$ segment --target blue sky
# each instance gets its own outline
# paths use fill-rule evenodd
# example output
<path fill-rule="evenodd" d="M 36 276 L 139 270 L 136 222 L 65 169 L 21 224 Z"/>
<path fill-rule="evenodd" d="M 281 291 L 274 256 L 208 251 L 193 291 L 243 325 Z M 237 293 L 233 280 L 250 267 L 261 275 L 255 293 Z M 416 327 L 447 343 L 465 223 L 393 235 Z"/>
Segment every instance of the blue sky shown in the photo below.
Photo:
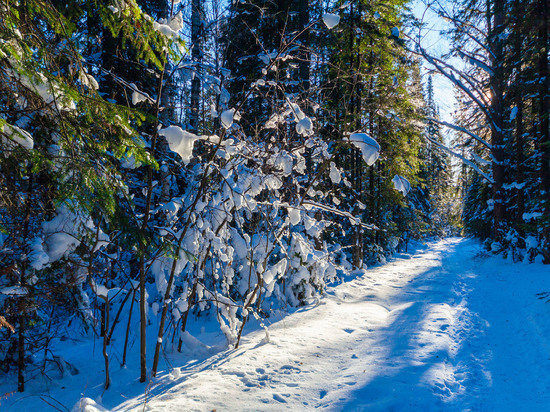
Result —
<path fill-rule="evenodd" d="M 441 31 L 445 29 L 446 25 L 445 21 L 429 9 L 427 9 L 424 2 L 418 0 L 414 0 L 411 6 L 414 15 L 425 23 L 425 27 L 422 31 L 422 36 L 421 45 L 433 55 L 440 56 L 448 51 L 449 45 L 448 41 L 441 35 Z M 436 101 L 439 107 L 441 116 L 445 121 L 452 121 L 452 113 L 455 109 L 456 100 L 454 94 L 454 90 L 450 81 L 440 74 L 433 73 L 434 95 Z M 430 67 L 423 61 L 423 74 L 426 75 Z"/>

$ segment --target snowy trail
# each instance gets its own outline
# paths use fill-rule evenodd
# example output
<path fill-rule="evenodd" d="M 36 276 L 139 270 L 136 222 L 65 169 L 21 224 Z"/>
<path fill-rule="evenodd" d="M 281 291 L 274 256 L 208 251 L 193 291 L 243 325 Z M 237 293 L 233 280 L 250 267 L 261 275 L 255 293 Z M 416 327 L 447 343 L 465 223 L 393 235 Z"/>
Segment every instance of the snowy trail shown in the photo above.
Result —
<path fill-rule="evenodd" d="M 303 308 L 281 319 L 270 319 L 268 343 L 264 331 L 258 328 L 244 335 L 240 350 L 220 351 L 196 341 L 190 343 L 191 351 L 168 354 L 171 372 L 164 371 L 146 386 L 137 382 L 138 371 L 137 356 L 127 369 L 112 368 L 113 387 L 104 392 L 101 357 L 82 358 L 83 353 L 94 353 L 93 341 L 86 340 L 62 351 L 82 372 L 53 383 L 48 391 L 8 397 L 0 401 L 0 410 L 8 412 L 69 410 L 82 397 L 94 399 L 100 405 L 74 409 L 88 412 L 107 411 L 307 411 L 317 409 L 340 411 L 550 411 L 550 305 L 537 298 L 536 293 L 550 291 L 550 268 L 541 264 L 513 264 L 501 258 L 482 254 L 478 242 L 462 239 L 447 239 L 432 243 L 414 255 L 401 255 L 385 265 L 367 270 L 363 275 L 331 288 L 318 304 Z M 212 332 L 200 332 L 200 322 L 192 334 L 208 343 L 220 343 L 224 335 Z"/>
<path fill-rule="evenodd" d="M 475 242 L 461 239 L 449 239 L 435 243 L 416 255 L 399 257 L 386 265 L 368 270 L 365 275 L 331 289 L 316 307 L 301 310 L 270 325 L 270 343 L 263 343 L 264 331 L 257 331 L 247 334 L 240 350 L 220 353 L 201 362 L 182 368 L 180 374 L 165 375 L 148 394 L 147 406 L 150 411 L 311 410 L 316 408 L 331 410 L 550 410 L 549 348 L 550 324 L 547 318 L 550 307 L 535 297 L 535 293 L 550 289 L 548 269 L 540 265 L 509 265 L 499 257 L 474 257 L 480 248 Z M 140 396 L 118 405 L 114 411 L 143 410 L 144 397 Z"/>

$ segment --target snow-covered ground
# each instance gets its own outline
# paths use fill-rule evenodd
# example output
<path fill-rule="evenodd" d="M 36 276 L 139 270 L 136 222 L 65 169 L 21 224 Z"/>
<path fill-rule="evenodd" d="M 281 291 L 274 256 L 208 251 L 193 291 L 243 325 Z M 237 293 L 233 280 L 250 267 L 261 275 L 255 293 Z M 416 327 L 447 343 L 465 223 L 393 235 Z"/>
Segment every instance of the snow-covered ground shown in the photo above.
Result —
<path fill-rule="evenodd" d="M 317 303 L 279 319 L 270 319 L 268 334 L 258 326 L 246 334 L 239 350 L 220 350 L 215 344 L 222 344 L 223 337 L 216 333 L 199 330 L 187 339 L 187 347 L 183 354 L 166 354 L 165 370 L 147 384 L 137 383 L 137 362 L 122 370 L 112 361 L 112 388 L 103 392 L 99 340 L 95 347 L 97 362 L 82 358 L 83 353 L 94 350 L 90 342 L 78 344 L 66 358 L 79 367 L 81 373 L 63 379 L 51 385 L 49 392 L 40 393 L 37 386 L 24 395 L 13 394 L 0 401 L 1 411 L 69 410 L 82 397 L 81 406 L 73 411 L 177 411 L 300 410 L 437 411 L 441 410 L 506 411 L 550 411 L 550 305 L 537 298 L 536 293 L 550 291 L 550 269 L 540 264 L 515 264 L 483 253 L 475 240 L 447 239 L 432 244 L 412 255 L 400 255 L 386 265 L 370 269 L 360 276 L 334 287 Z"/>

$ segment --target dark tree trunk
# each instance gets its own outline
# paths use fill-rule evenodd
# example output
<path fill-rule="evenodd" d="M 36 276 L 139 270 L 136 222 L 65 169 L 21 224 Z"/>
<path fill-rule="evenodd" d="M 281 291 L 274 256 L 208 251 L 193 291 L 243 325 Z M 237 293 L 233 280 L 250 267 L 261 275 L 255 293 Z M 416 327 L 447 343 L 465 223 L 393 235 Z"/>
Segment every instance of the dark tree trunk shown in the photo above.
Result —
<path fill-rule="evenodd" d="M 540 192 L 543 197 L 543 204 L 545 220 L 543 222 L 543 240 L 542 251 L 544 264 L 550 264 L 550 141 L 549 132 L 550 98 L 549 94 L 550 90 L 550 82 L 548 66 L 548 60 L 549 36 L 548 32 L 549 6 L 549 0 L 539 0 L 538 10 L 540 18 L 539 39 L 540 44 L 539 73 L 540 82 L 539 103 L 539 117 L 541 157 L 540 171 L 541 173 L 541 188 Z"/>
<path fill-rule="evenodd" d="M 493 73 L 490 78 L 491 100 L 490 114 L 491 112 L 491 132 L 493 184 L 492 188 L 492 192 L 494 204 L 493 213 L 493 239 L 497 241 L 501 241 L 505 215 L 504 192 L 503 185 L 505 177 L 504 128 L 504 104 L 503 100 L 505 83 L 504 72 L 504 47 L 502 35 L 504 31 L 505 4 L 504 0 L 494 0 L 492 4 L 488 2 L 489 46 L 493 53 L 492 62 Z"/>
<path fill-rule="evenodd" d="M 298 38 L 300 43 L 299 60 L 300 58 L 299 67 L 299 74 L 301 85 L 305 96 L 307 96 L 310 86 L 310 54 L 308 46 L 309 44 L 309 29 L 307 29 L 309 21 L 309 0 L 298 0 L 299 25 L 298 30 L 303 33 Z"/>
<path fill-rule="evenodd" d="M 191 89 L 190 104 L 188 116 L 190 129 L 197 133 L 199 126 L 200 96 L 201 82 L 200 77 L 202 60 L 203 54 L 201 46 L 201 42 L 203 35 L 203 9 L 202 0 L 192 0 L 191 7 L 191 52 L 193 63 L 196 65 L 194 69 L 195 73 L 191 85 Z"/>
<path fill-rule="evenodd" d="M 29 297 L 26 295 L 21 295 L 18 302 L 19 320 L 18 347 L 18 391 L 23 392 L 25 388 L 25 369 L 26 365 L 25 358 L 25 335 L 27 323 L 27 313 L 29 301 Z M 29 166 L 29 181 L 27 191 L 27 196 L 25 210 L 25 215 L 23 225 L 22 242 L 21 246 L 24 251 L 27 247 L 26 244 L 29 236 L 30 222 L 33 204 L 32 199 L 33 183 L 34 177 Z M 27 263 L 23 261 L 20 274 L 20 287 L 28 289 L 26 281 L 26 273 Z"/>
<path fill-rule="evenodd" d="M 140 257 L 139 268 L 140 275 L 139 278 L 140 300 L 139 304 L 140 312 L 140 382 L 145 382 L 147 378 L 146 355 L 146 307 L 147 303 L 146 300 L 145 277 L 145 251 L 143 250 Z"/>
<path fill-rule="evenodd" d="M 517 185 L 516 188 L 516 216 L 515 222 L 516 228 L 520 236 L 524 237 L 524 232 L 522 228 L 523 220 L 523 215 L 525 208 L 525 200 L 523 183 L 524 179 L 525 143 L 523 119 L 524 113 L 524 104 L 522 64 L 523 64 L 522 51 L 523 36 L 522 29 L 521 4 L 520 0 L 514 0 L 514 25 L 513 29 L 514 37 L 514 53 L 513 60 L 516 66 L 516 78 L 514 98 L 517 111 L 515 121 L 515 155 L 516 157 L 515 162 L 516 172 L 515 177 Z"/>

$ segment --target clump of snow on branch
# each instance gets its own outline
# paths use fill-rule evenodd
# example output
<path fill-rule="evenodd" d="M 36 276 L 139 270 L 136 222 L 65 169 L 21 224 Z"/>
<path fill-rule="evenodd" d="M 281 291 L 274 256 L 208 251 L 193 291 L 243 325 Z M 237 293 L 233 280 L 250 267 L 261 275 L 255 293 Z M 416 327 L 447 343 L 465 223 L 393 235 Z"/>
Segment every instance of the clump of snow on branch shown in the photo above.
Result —
<path fill-rule="evenodd" d="M 352 133 L 349 138 L 350 142 L 361 151 L 364 160 L 367 164 L 369 166 L 373 165 L 379 157 L 380 151 L 380 146 L 376 140 L 369 136 L 365 133 Z"/>
<path fill-rule="evenodd" d="M 513 107 L 510 113 L 510 121 L 514 121 L 517 115 L 518 111 L 518 107 Z"/>
<path fill-rule="evenodd" d="M 177 38 L 179 34 L 178 33 L 183 27 L 183 20 L 181 12 L 174 16 L 168 21 L 164 19 L 161 19 L 157 22 L 153 22 L 153 28 L 164 35 L 169 38 Z"/>
<path fill-rule="evenodd" d="M 179 154 L 185 164 L 189 163 L 192 156 L 194 142 L 198 140 L 208 140 L 211 138 L 207 136 L 199 136 L 184 130 L 178 126 L 172 125 L 159 131 L 159 135 L 165 137 L 166 140 L 171 150 Z"/>
<path fill-rule="evenodd" d="M 296 129 L 297 133 L 303 136 L 311 136 L 313 133 L 313 124 L 310 118 L 306 116 L 298 105 L 294 103 L 290 103 L 291 110 L 294 116 L 294 120 L 296 123 Z"/>
<path fill-rule="evenodd" d="M 341 180 L 341 176 L 340 172 L 333 161 L 330 164 L 330 178 L 333 184 L 339 184 Z"/>
<path fill-rule="evenodd" d="M 154 100 L 146 93 L 138 89 L 138 88 L 134 83 L 130 83 L 129 85 L 132 91 L 132 95 L 131 97 L 132 101 L 132 105 L 136 105 L 144 101 L 148 101 L 154 104 Z"/>
<path fill-rule="evenodd" d="M 8 73 L 14 78 L 19 81 L 22 85 L 36 93 L 47 105 L 55 105 L 56 108 L 61 111 L 72 111 L 76 109 L 76 105 L 74 101 L 66 96 L 62 87 L 58 84 L 49 80 L 46 76 L 39 72 L 37 72 L 33 78 L 28 77 L 18 72 L 9 69 Z"/>
<path fill-rule="evenodd" d="M 37 270 L 41 270 L 49 264 L 50 259 L 47 253 L 45 253 L 43 246 L 43 242 L 41 238 L 37 237 L 33 239 L 30 245 L 31 252 L 29 253 L 28 258 L 30 264 L 33 269 Z"/>
<path fill-rule="evenodd" d="M 86 237 L 94 237 L 93 243 L 95 244 L 94 251 L 107 244 L 109 240 L 107 235 L 94 225 L 90 217 L 66 205 L 62 205 L 57 208 L 57 216 L 51 220 L 43 223 L 42 227 L 45 239 L 44 246 L 45 244 L 44 252 L 48 255 L 50 263 L 58 260 L 67 255 L 76 249 Z M 33 264 L 38 266 L 38 262 Z"/>
<path fill-rule="evenodd" d="M 330 13 L 326 13 L 322 16 L 324 24 L 328 27 L 326 28 L 331 29 L 338 25 L 340 20 L 340 16 L 335 14 Z"/>
<path fill-rule="evenodd" d="M 6 145 L 8 147 L 13 146 L 13 141 L 26 149 L 33 149 L 34 143 L 32 136 L 26 131 L 16 126 L 5 124 L 0 131 L 0 132 L 9 137 L 7 139 L 2 136 L 1 141 L 2 145 Z"/>
<path fill-rule="evenodd" d="M 405 178 L 401 176 L 397 175 L 396 174 L 392 180 L 395 190 L 400 191 L 405 197 L 411 189 L 411 185 L 409 181 Z"/>
<path fill-rule="evenodd" d="M 99 89 L 99 85 L 96 79 L 91 75 L 87 73 L 82 70 L 80 70 L 79 75 L 79 79 L 83 86 L 93 90 L 97 90 Z"/>
<path fill-rule="evenodd" d="M 235 111 L 234 109 L 230 109 L 222 112 L 220 120 L 223 127 L 226 129 L 230 128 L 232 126 L 234 119 Z"/>
<path fill-rule="evenodd" d="M 288 208 L 288 213 L 291 225 L 293 225 L 294 226 L 299 224 L 301 220 L 300 211 L 299 209 L 295 208 Z"/>

